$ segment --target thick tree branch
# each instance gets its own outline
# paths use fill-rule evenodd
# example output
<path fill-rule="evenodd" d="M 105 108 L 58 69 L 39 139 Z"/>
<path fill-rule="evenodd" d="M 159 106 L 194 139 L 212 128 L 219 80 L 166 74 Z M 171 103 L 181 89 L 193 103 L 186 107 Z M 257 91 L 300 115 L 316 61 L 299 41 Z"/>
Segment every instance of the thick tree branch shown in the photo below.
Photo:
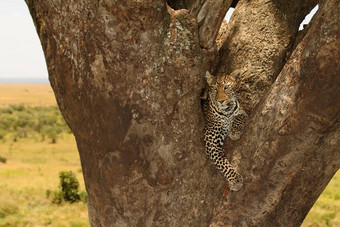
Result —
<path fill-rule="evenodd" d="M 297 0 L 287 2 L 285 1 L 276 1 L 256 0 L 254 1 L 240 0 L 237 5 L 232 18 L 220 41 L 223 45 L 220 49 L 220 62 L 217 68 L 217 73 L 229 73 L 235 70 L 240 70 L 242 75 L 238 78 L 239 84 L 237 91 L 240 96 L 241 102 L 249 114 L 259 101 L 264 93 L 267 91 L 281 70 L 290 52 L 300 23 L 304 17 L 316 5 L 316 1 L 305 0 L 301 1 Z"/>
<path fill-rule="evenodd" d="M 340 168 L 340 154 L 339 150 L 340 142 L 340 88 L 340 43 L 339 39 L 340 33 L 338 27 L 339 19 L 338 0 L 330 0 L 317 13 L 307 34 L 296 49 L 278 77 L 265 100 L 260 103 L 248 125 L 247 130 L 233 150 L 234 154 L 240 154 L 240 168 L 245 178 L 244 188 L 237 193 L 230 194 L 216 213 L 212 226 L 223 226 L 227 223 L 234 226 L 296 226 L 301 223 L 317 198 L 334 174 Z"/>
<path fill-rule="evenodd" d="M 60 89 L 61 92 L 56 92 L 56 97 L 61 110 L 79 108 L 83 105 L 88 106 L 89 99 L 79 100 L 79 93 L 86 94 L 93 98 L 90 94 L 93 90 L 83 85 L 92 84 L 95 89 L 99 89 L 98 96 L 102 95 L 107 96 L 113 91 L 117 80 L 126 81 L 126 66 L 116 65 L 119 60 L 123 58 L 128 62 L 137 57 L 142 64 L 137 67 L 141 70 L 145 69 L 149 61 L 148 56 L 135 53 L 136 46 L 142 46 L 140 53 L 147 53 L 156 48 L 149 43 L 165 37 L 170 23 L 170 16 L 163 1 L 156 0 L 145 2 L 136 2 L 132 3 L 103 1 L 99 3 L 91 1 L 83 1 L 76 4 L 50 0 L 49 1 L 27 0 L 27 4 L 29 8 L 41 40 L 48 68 L 51 85 L 56 90 Z M 72 129 L 77 135 L 77 125 L 84 123 L 84 117 L 92 117 L 86 114 L 77 117 L 69 116 L 65 111 L 64 116 Z M 88 130 L 80 129 L 78 133 L 83 134 Z M 107 57 L 113 52 L 117 54 L 112 58 Z M 122 71 L 120 75 L 113 77 L 118 71 Z M 98 45 L 98 36 L 103 41 Z M 112 71 L 107 69 L 108 64 L 112 67 Z M 72 16 L 66 12 L 72 9 Z M 131 55 L 126 55 L 125 51 L 129 51 Z M 79 90 L 72 89 L 75 85 Z M 56 67 L 60 64 L 65 67 Z M 119 129 L 122 126 L 116 125 Z M 124 24 L 125 20 L 129 23 Z"/>
<path fill-rule="evenodd" d="M 194 16 L 187 10 L 173 10 L 166 6 L 164 1 L 62 1 L 52 0 L 36 1 L 26 0 L 36 24 L 39 36 L 44 50 L 51 83 L 61 110 L 76 138 L 82 164 L 86 188 L 89 196 L 88 205 L 91 226 L 181 226 L 184 221 L 192 226 L 208 225 L 214 208 L 219 200 L 216 192 L 221 190 L 226 185 L 215 186 L 222 178 L 206 157 L 201 139 L 203 123 L 199 97 L 203 83 L 202 78 L 209 66 L 209 58 L 199 44 L 198 25 Z M 212 174 L 220 177 L 210 179 Z M 201 169 L 199 175 L 195 170 Z"/>
<path fill-rule="evenodd" d="M 176 10 L 181 9 L 188 9 L 193 16 L 196 18 L 200 10 L 204 4 L 207 0 L 167 0 L 168 5 L 172 8 Z"/>
<path fill-rule="evenodd" d="M 197 21 L 199 25 L 199 30 L 200 44 L 202 48 L 208 49 L 212 48 L 215 44 L 216 39 L 219 29 L 227 11 L 230 7 L 232 3 L 232 0 L 190 0 L 184 1 L 168 0 L 167 2 L 172 8 L 176 9 L 180 9 L 184 8 L 189 10 L 192 15 L 197 18 Z"/>
<path fill-rule="evenodd" d="M 200 45 L 204 48 L 208 49 L 212 48 L 215 44 L 216 38 L 220 27 L 227 11 L 230 7 L 232 0 L 209 0 L 204 3 L 197 16 L 197 20 L 199 25 L 199 29 Z"/>

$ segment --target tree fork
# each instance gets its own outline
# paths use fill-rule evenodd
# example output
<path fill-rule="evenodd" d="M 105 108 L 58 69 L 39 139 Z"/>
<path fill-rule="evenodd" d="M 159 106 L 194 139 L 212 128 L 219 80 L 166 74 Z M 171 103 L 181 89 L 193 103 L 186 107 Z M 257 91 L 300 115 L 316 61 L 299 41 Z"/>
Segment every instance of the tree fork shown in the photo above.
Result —
<path fill-rule="evenodd" d="M 340 88 L 339 67 L 340 51 L 339 30 L 335 27 L 339 20 L 339 13 L 336 0 L 331 0 L 321 7 L 315 16 L 308 32 L 304 38 L 294 51 L 264 100 L 260 103 L 248 125 L 246 132 L 233 148 L 233 154 L 239 156 L 241 173 L 246 173 L 244 189 L 238 193 L 232 193 L 218 210 L 212 222 L 212 226 L 223 226 L 224 222 L 237 226 L 299 226 L 316 200 L 340 166 L 340 154 L 339 150 L 340 140 L 339 122 L 340 116 Z"/>
<path fill-rule="evenodd" d="M 253 225 L 269 223 L 283 223 L 293 225 L 299 224 L 338 166 L 339 153 L 334 150 L 339 144 L 338 120 L 339 106 L 329 95 L 339 96 L 338 84 L 339 62 L 338 30 L 339 14 L 336 0 L 326 1 L 319 11 L 304 39 L 298 46 L 268 94 L 265 95 L 285 63 L 286 47 L 297 29 L 296 24 L 312 7 L 314 3 L 291 1 L 291 12 L 278 1 L 270 1 L 268 11 L 261 12 L 264 1 L 239 1 L 236 6 L 234 22 L 229 24 L 220 49 L 220 63 L 216 69 L 217 73 L 227 73 L 231 70 L 243 69 L 240 84 L 249 88 L 250 97 L 239 91 L 246 107 L 250 113 L 260 100 L 264 99 L 255 110 L 244 135 L 236 144 L 229 144 L 227 155 L 233 154 L 233 163 L 238 163 L 242 174 L 246 177 L 244 189 L 221 198 L 226 182 L 205 155 L 202 139 L 203 119 L 201 115 L 199 94 L 203 86 L 202 75 L 216 66 L 217 50 L 215 45 L 211 46 L 216 37 L 216 32 L 206 32 L 208 27 L 218 30 L 223 13 L 232 3 L 227 0 L 229 6 L 215 14 L 216 7 L 204 7 L 205 1 L 185 1 L 186 9 L 173 10 L 162 0 L 139 1 L 85 1 L 77 2 L 50 0 L 26 0 L 43 47 L 51 83 L 60 109 L 75 136 L 81 159 L 86 187 L 89 197 L 88 206 L 91 226 L 180 226 Z M 262 42 L 255 42 L 256 36 L 263 37 L 268 41 L 270 50 L 252 51 L 249 47 L 262 47 Z M 287 26 L 277 28 L 272 21 L 265 28 L 259 27 L 262 17 L 276 19 L 278 24 Z M 291 208 L 294 200 L 302 209 L 294 213 Z M 212 19 L 197 22 L 201 15 L 213 15 Z M 262 36 L 263 29 L 274 30 L 271 36 Z M 243 24 L 241 18 L 249 18 L 258 22 Z M 231 45 L 244 43 L 239 52 Z M 313 176 L 318 176 L 313 188 L 310 183 Z M 253 14 L 246 17 L 246 9 Z M 263 72 L 258 70 L 255 66 L 262 66 Z M 296 196 L 301 189 L 303 197 Z M 322 103 L 317 97 L 322 94 Z M 319 108 L 328 110 L 320 113 Z M 249 33 L 242 34 L 249 28 Z M 325 37 L 320 34 L 330 34 Z"/>

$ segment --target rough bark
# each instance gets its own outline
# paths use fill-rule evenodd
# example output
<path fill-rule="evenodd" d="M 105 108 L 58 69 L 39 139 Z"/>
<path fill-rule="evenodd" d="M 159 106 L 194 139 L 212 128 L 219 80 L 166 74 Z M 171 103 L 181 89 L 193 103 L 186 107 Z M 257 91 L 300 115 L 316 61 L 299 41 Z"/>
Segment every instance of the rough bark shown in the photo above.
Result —
<path fill-rule="evenodd" d="M 191 14 L 196 18 L 199 25 L 199 32 L 200 44 L 202 48 L 209 49 L 215 49 L 216 45 L 215 41 L 218 34 L 219 29 L 224 18 L 228 10 L 233 2 L 230 0 L 209 0 L 189 1 L 191 0 L 185 1 L 178 1 L 174 0 L 172 1 L 168 0 L 167 2 L 172 8 L 177 9 L 182 9 L 184 8 L 189 10 Z"/>
<path fill-rule="evenodd" d="M 203 122 L 200 109 L 200 93 L 202 86 L 201 76 L 205 73 L 209 64 L 206 51 L 199 46 L 198 25 L 194 17 L 186 10 L 173 11 L 161 1 L 114 3 L 108 1 L 96 3 L 92 1 L 78 3 L 42 0 L 44 1 L 27 1 L 41 39 L 46 58 L 51 83 L 61 110 L 76 138 L 83 168 L 86 187 L 89 197 L 88 205 L 90 221 L 93 226 L 121 226 L 152 225 L 159 226 L 180 225 L 184 220 L 192 225 L 208 224 L 212 216 L 211 208 L 216 207 L 223 185 L 215 186 L 223 178 L 210 179 L 214 169 L 206 159 L 201 140 Z"/>
<path fill-rule="evenodd" d="M 236 89 L 238 94 L 246 112 L 251 113 L 253 109 L 274 81 L 288 58 L 300 24 L 304 18 L 316 4 L 317 0 L 303 0 L 285 1 L 275 0 L 271 1 L 263 0 L 257 0 L 253 1 L 241 0 L 236 7 L 231 20 L 227 27 L 223 32 L 219 41 L 222 46 L 219 50 L 220 54 L 220 60 L 216 68 L 216 74 L 230 73 L 235 70 L 239 70 L 242 74 L 237 79 L 239 85 Z"/>
<path fill-rule="evenodd" d="M 336 27 L 339 20 L 339 11 L 337 7 L 337 1 L 333 0 L 321 7 L 317 13 L 306 36 L 296 48 L 267 95 L 257 108 L 244 135 L 232 151 L 239 156 L 240 162 L 239 167 L 245 176 L 245 186 L 241 192 L 231 194 L 216 213 L 212 226 L 221 226 L 225 223 L 229 223 L 235 226 L 298 226 L 332 177 L 340 167 L 340 154 L 339 150 L 340 142 L 340 105 L 339 101 L 340 95 L 340 65 L 340 32 Z"/>
<path fill-rule="evenodd" d="M 216 3 L 228 2 L 225 8 L 203 6 L 209 1 L 182 1 L 185 9 L 173 10 L 160 0 L 134 1 L 94 1 L 26 0 L 40 38 L 45 55 L 51 83 L 59 106 L 76 139 L 81 159 L 88 198 L 89 215 L 92 226 L 189 226 L 262 225 L 272 223 L 295 225 L 300 222 L 339 165 L 339 152 L 335 150 L 339 143 L 339 104 L 333 96 L 339 96 L 339 82 L 336 76 L 339 72 L 339 32 L 336 28 L 339 22 L 338 1 L 330 0 L 321 9 L 303 40 L 296 49 L 268 94 L 264 95 L 281 70 L 286 60 L 286 55 L 295 36 L 299 22 L 315 4 L 308 1 L 292 1 L 286 6 L 277 1 L 238 1 L 233 18 L 218 53 L 214 41 L 225 11 L 229 8 L 231 1 L 216 1 Z M 254 111 L 244 136 L 235 144 L 228 144 L 228 155 L 237 164 L 245 179 L 244 189 L 223 198 L 222 193 L 226 183 L 205 155 L 202 139 L 203 120 L 200 105 L 200 92 L 203 85 L 202 78 L 206 70 L 213 69 L 220 74 L 235 69 L 242 69 L 238 89 L 242 101 L 250 114 L 263 95 L 264 100 Z M 212 19 L 199 21 L 202 15 L 213 15 Z M 214 32 L 206 32 L 209 24 Z"/>
<path fill-rule="evenodd" d="M 212 1 L 206 1 L 200 10 L 197 16 L 197 21 L 199 25 L 199 31 L 200 43 L 201 47 L 208 49 L 212 48 L 216 45 L 215 41 L 220 27 L 227 11 L 229 9 L 232 2 L 231 0 L 216 0 Z"/>

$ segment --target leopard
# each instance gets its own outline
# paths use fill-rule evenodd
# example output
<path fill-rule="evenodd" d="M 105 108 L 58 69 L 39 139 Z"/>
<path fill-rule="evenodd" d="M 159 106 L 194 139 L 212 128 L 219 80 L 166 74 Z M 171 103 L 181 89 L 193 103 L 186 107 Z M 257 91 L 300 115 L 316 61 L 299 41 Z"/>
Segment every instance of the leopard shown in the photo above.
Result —
<path fill-rule="evenodd" d="M 237 191 L 243 186 L 243 177 L 238 173 L 230 162 L 226 157 L 223 151 L 224 142 L 227 136 L 232 140 L 238 140 L 242 134 L 245 123 L 248 116 L 245 111 L 241 107 L 237 96 L 233 90 L 236 82 L 234 76 L 238 71 L 234 72 L 229 75 L 225 75 L 213 76 L 207 71 L 205 75 L 205 78 L 207 86 L 203 90 L 201 97 L 202 108 L 205 121 L 204 128 L 204 142 L 207 156 L 211 159 L 213 163 L 226 179 L 228 183 L 230 190 Z"/>

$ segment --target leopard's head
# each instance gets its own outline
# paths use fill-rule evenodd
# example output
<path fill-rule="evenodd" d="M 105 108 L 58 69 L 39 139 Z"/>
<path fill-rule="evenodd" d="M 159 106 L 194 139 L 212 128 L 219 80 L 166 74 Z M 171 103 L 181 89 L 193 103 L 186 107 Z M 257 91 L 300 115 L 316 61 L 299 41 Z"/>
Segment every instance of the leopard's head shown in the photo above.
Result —
<path fill-rule="evenodd" d="M 225 75 L 216 77 L 212 76 L 207 70 L 205 77 L 208 85 L 208 87 L 206 90 L 205 98 L 210 99 L 210 102 L 211 100 L 213 106 L 217 107 L 217 110 L 225 114 L 229 114 L 234 112 L 239 106 L 238 105 L 237 97 L 233 91 L 233 86 L 235 85 L 235 81 L 231 75 Z"/>

